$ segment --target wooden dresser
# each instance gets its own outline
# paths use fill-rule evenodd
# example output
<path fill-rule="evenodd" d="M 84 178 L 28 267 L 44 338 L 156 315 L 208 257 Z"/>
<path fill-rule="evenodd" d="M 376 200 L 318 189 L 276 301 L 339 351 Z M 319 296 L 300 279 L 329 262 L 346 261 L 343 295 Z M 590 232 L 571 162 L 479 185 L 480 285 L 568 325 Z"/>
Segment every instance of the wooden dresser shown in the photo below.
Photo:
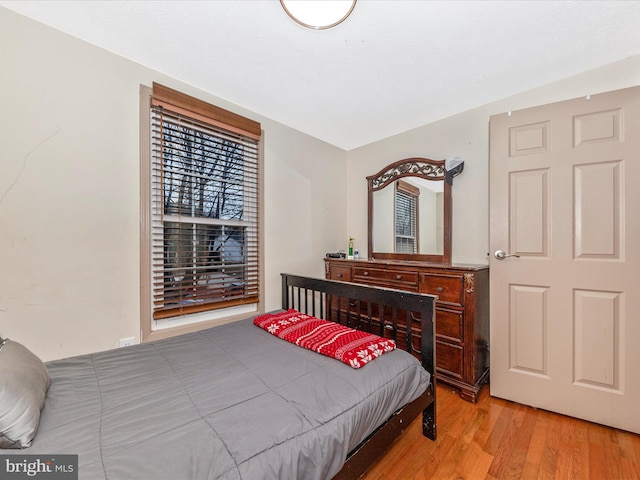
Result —
<path fill-rule="evenodd" d="M 462 398 L 475 403 L 481 387 L 489 378 L 489 267 L 485 265 L 461 265 L 392 260 L 363 260 L 325 259 L 325 272 L 328 279 L 359 283 L 437 295 L 436 310 L 436 365 L 437 379 L 458 388 Z"/>

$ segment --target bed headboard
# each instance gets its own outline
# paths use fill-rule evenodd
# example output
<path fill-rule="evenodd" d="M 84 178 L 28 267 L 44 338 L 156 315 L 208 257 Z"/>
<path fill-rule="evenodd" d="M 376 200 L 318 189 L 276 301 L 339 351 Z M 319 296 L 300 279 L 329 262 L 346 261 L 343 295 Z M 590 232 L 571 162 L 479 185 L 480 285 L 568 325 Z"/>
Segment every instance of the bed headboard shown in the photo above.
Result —
<path fill-rule="evenodd" d="M 435 309 L 434 308 L 435 296 L 391 289 L 323 279 L 317 279 L 282 273 L 282 309 L 292 308 L 316 317 L 334 321 L 355 328 L 372 332 L 398 341 L 399 331 L 405 338 L 401 339 L 407 351 L 421 358 L 424 367 L 433 377 L 435 373 L 434 328 Z M 409 325 L 417 321 L 421 322 L 419 348 L 417 346 L 416 332 L 411 328 L 402 328 L 402 325 Z"/>

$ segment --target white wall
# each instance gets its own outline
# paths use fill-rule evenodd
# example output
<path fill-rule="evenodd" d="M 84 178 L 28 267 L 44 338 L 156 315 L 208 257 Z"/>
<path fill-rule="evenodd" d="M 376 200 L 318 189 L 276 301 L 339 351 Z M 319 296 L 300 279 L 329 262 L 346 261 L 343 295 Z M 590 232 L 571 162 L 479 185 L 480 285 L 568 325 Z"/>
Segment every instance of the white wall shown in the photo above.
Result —
<path fill-rule="evenodd" d="M 464 172 L 454 179 L 452 192 L 453 198 L 453 230 L 452 259 L 454 263 L 488 263 L 489 228 L 488 215 L 488 165 L 489 119 L 491 115 L 617 89 L 640 85 L 640 56 L 636 56 L 477 108 L 459 114 L 347 152 L 348 195 L 348 222 L 347 229 L 359 242 L 361 256 L 366 256 L 367 208 L 367 185 L 365 177 L 374 174 L 393 161 L 411 157 L 425 157 L 433 159 L 441 159 L 456 155 L 465 160 Z"/>
<path fill-rule="evenodd" d="M 323 254 L 340 247 L 338 239 L 346 241 L 346 152 L 146 68 L 37 23 L 0 7 L 0 248 L 0 334 L 24 343 L 45 360 L 118 347 L 119 338 L 139 337 L 139 86 L 156 81 L 253 119 L 262 123 L 265 141 L 264 175 L 265 255 L 265 309 L 270 310 L 280 307 L 280 271 L 317 276 L 324 276 Z"/>

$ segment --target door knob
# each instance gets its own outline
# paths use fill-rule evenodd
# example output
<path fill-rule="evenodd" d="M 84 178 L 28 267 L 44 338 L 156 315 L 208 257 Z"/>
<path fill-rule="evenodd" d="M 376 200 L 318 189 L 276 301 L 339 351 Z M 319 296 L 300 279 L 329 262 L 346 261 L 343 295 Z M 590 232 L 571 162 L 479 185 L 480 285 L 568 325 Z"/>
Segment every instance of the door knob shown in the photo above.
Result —
<path fill-rule="evenodd" d="M 506 259 L 504 258 L 510 257 L 514 257 L 519 258 L 520 256 L 516 254 L 508 254 L 506 253 L 502 250 L 498 250 L 494 253 L 494 257 L 499 260 Z"/>

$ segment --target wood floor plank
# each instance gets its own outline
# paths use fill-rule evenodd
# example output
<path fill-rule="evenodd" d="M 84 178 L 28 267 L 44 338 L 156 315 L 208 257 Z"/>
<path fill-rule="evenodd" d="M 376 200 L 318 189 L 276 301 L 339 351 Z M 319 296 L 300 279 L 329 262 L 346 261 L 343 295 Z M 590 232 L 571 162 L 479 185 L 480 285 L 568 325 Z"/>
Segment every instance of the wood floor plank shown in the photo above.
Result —
<path fill-rule="evenodd" d="M 465 450 L 456 464 L 453 477 L 457 479 L 484 479 L 488 472 L 493 461 L 493 456 L 487 453 L 475 442 L 466 443 L 465 441 L 466 446 Z"/>
<path fill-rule="evenodd" d="M 512 412 L 510 421 L 507 425 L 499 443 L 493 452 L 494 460 L 489 471 L 490 474 L 500 479 L 515 479 L 520 478 L 526 456 L 526 452 L 523 448 L 522 452 L 517 452 L 518 436 L 523 435 L 522 443 L 528 445 L 533 430 L 531 423 L 527 421 L 527 428 L 522 429 L 527 417 L 524 406 L 514 405 L 509 408 Z"/>
<path fill-rule="evenodd" d="M 604 428 L 603 432 L 605 463 L 608 479 L 615 480 L 622 479 L 622 469 L 620 459 L 620 449 L 618 443 L 617 433 L 614 429 L 603 427 Z"/>
<path fill-rule="evenodd" d="M 541 480 L 554 479 L 557 465 L 559 445 L 560 431 L 561 425 L 555 421 L 555 417 L 551 413 L 544 411 L 539 411 L 539 415 L 548 418 L 548 432 L 546 436 L 546 440 L 542 455 L 538 477 Z"/>
<path fill-rule="evenodd" d="M 455 417 L 456 421 L 451 425 L 451 429 L 447 433 L 452 436 L 457 438 L 461 438 L 469 428 L 470 424 L 473 424 L 475 419 L 478 415 L 479 410 L 476 405 L 467 402 L 467 405 L 461 405 L 459 409 L 456 409 Z"/>
<path fill-rule="evenodd" d="M 584 461 L 588 456 L 588 423 L 574 418 L 574 431 L 573 435 L 574 441 L 571 467 L 571 475 L 575 478 L 590 478 L 589 467 L 589 462 Z"/>
<path fill-rule="evenodd" d="M 486 421 L 487 411 L 482 409 L 477 409 L 475 415 L 471 421 L 467 425 L 465 429 L 462 433 L 462 438 L 464 442 L 470 444 L 472 443 L 479 446 L 481 445 L 476 441 L 476 436 L 480 428 Z"/>
<path fill-rule="evenodd" d="M 522 413 L 523 418 L 515 433 L 513 440 L 512 449 L 508 459 L 505 475 L 502 475 L 502 478 L 506 478 L 517 479 L 522 478 L 527 455 L 532 438 L 537 418 L 536 412 L 528 410 L 524 406 Z"/>
<path fill-rule="evenodd" d="M 541 460 L 543 455 L 548 427 L 548 420 L 545 416 L 541 415 L 536 410 L 535 422 L 528 448 L 526 454 L 524 467 L 522 473 L 522 478 L 537 479 L 539 474 Z"/>
<path fill-rule="evenodd" d="M 580 442 L 586 443 L 586 438 L 577 438 L 579 421 L 569 417 L 563 416 L 559 416 L 557 420 L 561 426 L 560 430 L 556 471 L 555 477 L 559 479 L 566 478 L 588 478 L 588 462 L 584 462 L 584 468 L 587 472 L 583 472 L 583 466 L 578 455 L 576 453 Z"/>
<path fill-rule="evenodd" d="M 503 408 L 488 437 L 486 442 L 483 447 L 485 451 L 493 455 L 497 452 L 499 447 L 503 442 L 504 435 L 508 428 L 512 418 L 514 411 L 513 407 L 508 406 Z"/>
<path fill-rule="evenodd" d="M 460 420 L 460 411 L 470 408 L 465 405 L 461 405 L 458 400 L 460 395 L 449 387 L 437 387 L 440 389 L 437 392 L 438 404 L 436 409 L 438 434 L 439 433 L 447 434 Z"/>
<path fill-rule="evenodd" d="M 456 439 L 446 434 L 437 441 L 438 444 L 435 450 L 429 459 L 425 462 L 415 478 L 418 479 L 432 479 L 442 463 L 444 463 L 451 450 L 456 447 Z"/>
<path fill-rule="evenodd" d="M 503 409 L 507 402 L 501 399 L 489 397 L 487 387 L 482 391 L 486 393 L 480 397 L 478 404 L 478 408 L 483 408 L 486 412 L 485 421 L 480 427 L 473 439 L 481 446 L 485 447 L 488 439 L 490 436 L 501 414 Z"/>
<path fill-rule="evenodd" d="M 638 455 L 640 454 L 640 446 L 637 441 L 634 441 L 636 436 L 629 432 L 617 431 L 618 443 L 620 449 L 621 473 L 624 478 L 640 478 L 640 459 Z"/>
<path fill-rule="evenodd" d="M 588 447 L 589 451 L 588 456 L 589 471 L 593 478 L 598 478 L 607 479 L 608 477 L 606 466 L 605 449 L 604 445 L 605 441 L 604 438 L 606 434 L 605 432 L 605 428 L 594 424 L 588 431 Z"/>
<path fill-rule="evenodd" d="M 430 475 L 425 478 L 440 479 L 444 479 L 455 478 L 454 473 L 459 460 L 463 455 L 467 446 L 467 445 L 458 438 L 448 436 L 451 441 L 451 445 L 447 450 L 443 458 L 439 463 L 435 471 Z"/>

